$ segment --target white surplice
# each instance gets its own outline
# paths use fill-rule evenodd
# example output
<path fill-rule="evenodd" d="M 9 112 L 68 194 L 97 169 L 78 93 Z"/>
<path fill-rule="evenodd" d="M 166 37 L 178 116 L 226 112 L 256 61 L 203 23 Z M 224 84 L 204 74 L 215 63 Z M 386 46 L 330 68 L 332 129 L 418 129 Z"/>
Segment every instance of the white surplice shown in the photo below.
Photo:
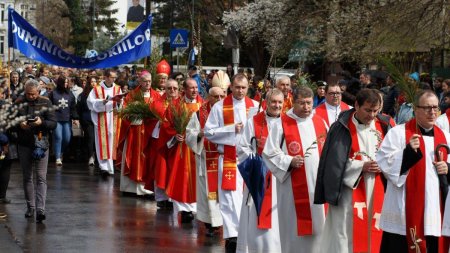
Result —
<path fill-rule="evenodd" d="M 277 189 L 277 183 L 276 178 L 273 174 L 271 179 L 272 185 L 272 204 L 271 225 L 271 229 L 258 229 L 257 225 L 258 219 L 255 205 L 247 187 L 244 188 L 243 201 L 239 225 L 239 234 L 237 242 L 237 252 L 247 253 L 250 252 L 255 252 L 276 253 L 281 252 L 280 238 L 278 220 Z M 250 118 L 245 127 L 237 149 L 239 160 L 241 162 L 248 158 L 252 153 L 256 153 L 255 147 L 255 143 L 251 141 L 255 134 L 253 118 Z M 272 125 L 280 121 L 280 117 L 276 118 L 270 117 L 266 115 L 267 126 L 270 131 Z"/>
<path fill-rule="evenodd" d="M 218 200 L 208 200 L 208 187 L 206 163 L 206 156 L 204 146 L 204 137 L 197 139 L 201 129 L 200 123 L 196 113 L 194 113 L 189 122 L 186 129 L 186 143 L 195 154 L 197 171 L 196 176 L 196 189 L 197 211 L 196 218 L 202 222 L 211 224 L 214 227 L 222 226 L 223 223 Z"/>
<path fill-rule="evenodd" d="M 339 202 L 337 206 L 332 205 L 328 205 L 328 211 L 323 234 L 321 239 L 322 243 L 320 247 L 320 252 L 327 253 L 331 252 L 342 253 L 349 253 L 353 252 L 353 211 L 354 207 L 352 206 L 353 200 L 353 191 L 358 185 L 364 161 L 348 159 L 343 178 L 343 185 Z M 372 159 L 375 159 L 375 155 L 378 144 L 378 138 L 376 133 L 375 120 L 368 125 L 358 123 L 356 119 L 352 115 L 352 121 L 356 128 L 359 147 L 360 151 L 364 152 L 369 155 Z M 373 192 L 376 174 L 372 173 L 363 173 L 366 192 L 367 217 L 373 217 Z M 369 221 L 367 229 L 370 249 L 370 235 L 371 231 L 370 227 L 371 223 Z M 367 161 L 370 159 L 363 156 L 363 160 Z"/>
<path fill-rule="evenodd" d="M 436 125 L 439 127 L 444 131 L 448 133 L 450 130 L 449 121 L 447 116 L 446 113 L 444 113 L 438 117 L 436 121 Z"/>
<path fill-rule="evenodd" d="M 104 104 L 103 99 L 97 99 L 96 97 L 94 87 L 91 91 L 87 99 L 87 103 L 88 107 L 91 111 L 91 116 L 94 126 L 95 143 L 97 159 L 99 163 L 99 166 L 102 171 L 107 171 L 110 175 L 114 174 L 114 166 L 112 157 L 114 141 L 116 130 L 113 125 L 114 119 L 114 115 L 113 110 L 115 109 L 113 101 L 111 100 Z M 106 111 L 106 115 L 108 130 L 108 147 L 110 155 L 110 159 L 101 159 L 100 154 L 100 148 L 98 128 L 98 113 L 102 113 Z M 107 87 L 103 80 L 100 84 L 104 89 L 104 97 L 113 97 L 114 95 L 115 83 L 111 87 Z"/>
<path fill-rule="evenodd" d="M 241 137 L 241 133 L 235 133 L 235 124 L 224 126 L 223 109 L 223 99 L 215 104 L 212 108 L 207 121 L 205 125 L 204 132 L 206 138 L 213 143 L 218 144 L 218 151 L 221 155 L 219 157 L 219 166 L 218 171 L 219 183 L 218 181 L 219 203 L 220 209 L 223 221 L 223 235 L 224 239 L 238 236 L 238 232 L 239 220 L 243 196 L 243 180 L 237 168 L 236 177 L 236 191 L 222 190 L 223 157 L 224 145 L 236 146 L 236 145 Z M 245 124 L 247 120 L 247 115 L 246 110 L 245 99 L 238 100 L 233 97 L 234 119 L 234 123 L 241 123 Z M 257 101 L 253 101 L 253 106 L 256 107 L 259 105 Z"/>
<path fill-rule="evenodd" d="M 292 189 L 291 174 L 288 170 L 293 157 L 289 155 L 286 146 L 286 140 L 283 140 L 282 150 L 280 147 L 283 133 L 282 123 L 280 121 L 272 125 L 263 153 L 263 157 L 265 162 L 277 180 L 277 206 L 278 210 L 281 250 L 285 253 L 290 252 L 311 253 L 318 252 L 320 241 L 320 237 L 323 231 L 323 226 L 325 222 L 325 216 L 324 205 L 319 205 L 313 204 L 316 179 L 319 160 L 318 148 L 310 149 L 310 155 L 305 158 L 306 178 L 307 182 L 313 227 L 313 235 L 307 236 L 298 236 L 296 211 Z M 310 147 L 317 138 L 312 118 L 312 114 L 306 118 L 300 118 L 293 113 L 293 109 L 290 109 L 286 114 L 297 121 L 297 127 L 301 137 L 302 146 L 302 150 L 305 151 Z"/>
<path fill-rule="evenodd" d="M 401 167 L 403 156 L 403 151 L 406 146 L 405 133 L 405 125 L 401 124 L 391 129 L 386 136 L 376 156 L 376 160 L 387 179 L 387 186 L 380 224 L 383 231 L 401 235 L 406 235 L 405 198 L 405 185 L 409 172 L 400 176 Z M 429 136 L 423 136 L 425 147 L 425 154 L 423 154 L 426 160 L 425 200 L 424 223 L 424 231 L 425 235 L 436 236 L 441 236 L 441 220 L 439 182 L 438 175 L 433 163 L 435 158 L 434 153 L 434 138 Z M 448 144 L 449 134 L 443 130 Z"/>
<path fill-rule="evenodd" d="M 329 104 L 325 101 L 324 103 L 326 108 L 328 118 L 330 126 L 335 122 L 337 121 L 338 117 L 342 110 L 340 105 L 336 106 L 331 105 Z M 315 114 L 316 111 L 314 109 L 313 113 Z M 350 109 L 354 107 L 350 106 L 349 106 Z"/>
<path fill-rule="evenodd" d="M 134 182 L 136 181 L 130 179 L 128 175 L 124 175 L 124 170 L 126 162 L 126 156 L 127 146 L 128 140 L 125 140 L 122 153 L 121 169 L 120 178 L 120 191 L 123 192 L 134 193 L 139 196 L 152 194 L 154 192 L 145 189 L 145 183 L 143 182 Z"/>

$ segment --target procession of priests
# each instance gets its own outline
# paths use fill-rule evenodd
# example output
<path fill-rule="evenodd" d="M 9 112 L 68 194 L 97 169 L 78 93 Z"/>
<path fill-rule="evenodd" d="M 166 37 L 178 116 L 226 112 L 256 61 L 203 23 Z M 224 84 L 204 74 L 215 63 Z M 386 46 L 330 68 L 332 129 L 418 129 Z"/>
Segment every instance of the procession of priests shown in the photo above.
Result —
<path fill-rule="evenodd" d="M 403 124 L 396 125 L 390 116 L 382 113 L 383 97 L 379 90 L 363 88 L 355 95 L 354 103 L 344 103 L 341 98 L 345 90 L 337 83 L 324 84 L 325 95 L 321 104 L 316 105 L 314 91 L 306 86 L 295 86 L 287 76 L 278 77 L 256 102 L 247 95 L 251 85 L 245 74 L 241 73 L 231 76 L 222 71 L 214 72 L 209 87 L 191 77 L 181 79 L 171 74 L 170 67 L 164 60 L 157 67 L 157 83 L 152 86 L 152 74 L 143 72 L 137 81 L 138 86 L 123 96 L 110 78 L 92 92 L 89 102 L 96 120 L 96 146 L 101 168 L 106 177 L 113 173 L 112 158 L 120 166 L 120 189 L 124 194 L 155 195 L 158 211 L 172 211 L 179 223 L 197 222 L 205 227 L 206 236 L 224 239 L 225 252 L 297 253 L 404 252 L 438 253 L 449 252 L 450 238 L 450 209 L 448 172 L 450 157 L 450 110 L 440 112 L 440 98 L 431 90 L 418 90 L 412 103 L 413 118 Z M 138 96 L 151 110 L 153 117 L 141 120 L 120 117 L 120 109 L 132 107 Z M 113 71 L 109 71 L 106 78 L 116 75 Z M 203 98 L 199 90 L 208 91 Z"/>

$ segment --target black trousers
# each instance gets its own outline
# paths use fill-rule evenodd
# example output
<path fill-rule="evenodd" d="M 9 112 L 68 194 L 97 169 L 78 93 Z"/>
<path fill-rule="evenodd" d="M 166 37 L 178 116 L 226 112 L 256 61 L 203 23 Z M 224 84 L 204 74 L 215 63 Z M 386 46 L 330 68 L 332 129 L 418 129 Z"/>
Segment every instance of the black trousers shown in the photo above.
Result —
<path fill-rule="evenodd" d="M 94 125 L 92 121 L 82 120 L 80 120 L 80 123 L 84 133 L 84 137 L 83 144 L 85 147 L 87 151 L 87 158 L 89 158 L 94 155 L 95 142 L 94 131 Z"/>
<path fill-rule="evenodd" d="M 408 253 L 408 247 L 407 240 L 406 236 L 391 233 L 387 232 L 383 232 L 380 250 L 380 253 Z M 438 237 L 430 236 L 425 236 L 427 248 L 427 253 L 438 253 Z"/>
<path fill-rule="evenodd" d="M 0 199 L 4 198 L 6 197 L 6 193 L 8 186 L 10 178 L 10 172 L 12 161 L 13 160 L 5 159 L 4 160 L 0 160 Z"/>

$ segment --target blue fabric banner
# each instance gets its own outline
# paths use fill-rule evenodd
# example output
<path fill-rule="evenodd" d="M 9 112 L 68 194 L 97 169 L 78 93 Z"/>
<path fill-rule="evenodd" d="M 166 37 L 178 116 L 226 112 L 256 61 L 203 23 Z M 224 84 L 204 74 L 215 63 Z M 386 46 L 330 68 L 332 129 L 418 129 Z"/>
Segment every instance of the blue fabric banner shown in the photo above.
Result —
<path fill-rule="evenodd" d="M 88 58 L 83 58 L 67 53 L 49 40 L 33 27 L 12 8 L 8 8 L 8 46 L 17 49 L 28 58 L 47 64 L 55 65 L 64 67 L 92 69 L 97 68 L 108 68 L 138 60 L 151 54 L 151 33 L 152 17 L 150 16 L 131 33 L 118 42 L 111 48 L 105 52 L 101 53 L 94 57 Z"/>

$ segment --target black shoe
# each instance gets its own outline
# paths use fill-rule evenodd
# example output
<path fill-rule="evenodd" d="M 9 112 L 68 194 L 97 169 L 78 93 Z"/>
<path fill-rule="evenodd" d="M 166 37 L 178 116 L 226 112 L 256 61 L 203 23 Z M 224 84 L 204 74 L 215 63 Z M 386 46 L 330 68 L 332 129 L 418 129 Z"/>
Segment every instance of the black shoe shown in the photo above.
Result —
<path fill-rule="evenodd" d="M 29 218 L 33 217 L 35 213 L 35 209 L 33 208 L 28 208 L 26 214 L 25 212 L 25 217 L 28 218 Z"/>
<path fill-rule="evenodd" d="M 45 212 L 42 210 L 38 210 L 36 218 L 36 222 L 39 223 L 40 223 L 44 220 L 46 219 Z"/>
<path fill-rule="evenodd" d="M 6 198 L 0 198 L 0 204 L 7 204 L 11 203 L 11 200 Z"/>
<path fill-rule="evenodd" d="M 233 237 L 225 239 L 225 252 L 228 253 L 234 253 L 236 252 L 237 242 L 237 237 Z"/>
<path fill-rule="evenodd" d="M 107 172 L 109 171 L 103 170 L 102 169 L 100 173 L 102 178 L 105 179 L 109 177 L 107 176 L 111 175 Z"/>
<path fill-rule="evenodd" d="M 181 211 L 181 223 L 190 223 L 194 218 L 194 214 L 193 216 L 192 212 Z"/>

